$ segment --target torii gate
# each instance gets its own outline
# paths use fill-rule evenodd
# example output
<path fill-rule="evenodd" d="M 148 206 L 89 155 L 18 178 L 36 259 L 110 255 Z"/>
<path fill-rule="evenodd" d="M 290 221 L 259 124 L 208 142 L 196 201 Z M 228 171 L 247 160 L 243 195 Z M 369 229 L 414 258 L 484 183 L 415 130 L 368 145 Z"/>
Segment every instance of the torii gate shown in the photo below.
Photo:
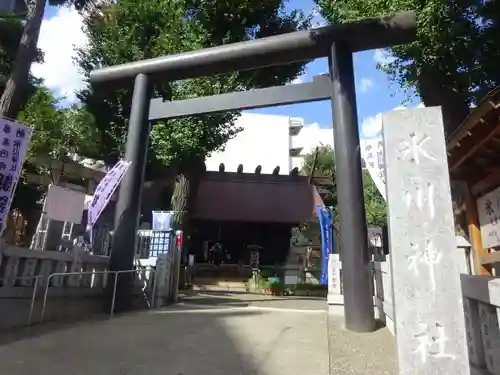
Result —
<path fill-rule="evenodd" d="M 414 13 L 404 12 L 391 16 L 317 28 L 161 57 L 94 70 L 90 74 L 90 83 L 95 86 L 104 84 L 120 88 L 135 82 L 125 154 L 125 159 L 133 163 L 122 182 L 115 215 L 115 232 L 110 267 L 115 270 L 124 270 L 133 268 L 134 252 L 141 205 L 141 198 L 151 121 L 176 118 L 199 114 L 258 108 L 331 99 L 336 167 L 340 232 L 338 238 L 342 251 L 345 321 L 346 328 L 357 332 L 369 332 L 375 329 L 371 275 L 367 246 L 367 232 L 364 203 L 353 62 L 353 53 L 368 50 L 412 42 L 416 35 L 416 18 Z M 329 76 L 318 77 L 311 83 L 275 87 L 172 102 L 166 102 L 161 98 L 152 98 L 151 83 L 158 79 L 171 81 L 243 70 L 248 70 L 327 57 L 329 58 Z"/>

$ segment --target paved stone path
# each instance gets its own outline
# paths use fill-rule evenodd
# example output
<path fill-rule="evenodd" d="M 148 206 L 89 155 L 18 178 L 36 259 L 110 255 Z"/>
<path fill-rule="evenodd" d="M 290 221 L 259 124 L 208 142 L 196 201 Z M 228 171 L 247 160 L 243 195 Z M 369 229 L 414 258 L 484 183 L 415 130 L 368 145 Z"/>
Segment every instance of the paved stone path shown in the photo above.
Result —
<path fill-rule="evenodd" d="M 385 329 L 362 335 L 350 333 L 342 329 L 342 317 L 327 314 L 324 300 L 310 299 L 292 299 L 247 295 L 204 295 L 184 298 L 182 303 L 161 311 L 135 313 L 53 330 L 31 338 L 0 340 L 0 375 L 52 375 L 60 373 L 75 375 L 293 375 L 366 374 L 374 375 L 395 374 L 394 338 Z"/>

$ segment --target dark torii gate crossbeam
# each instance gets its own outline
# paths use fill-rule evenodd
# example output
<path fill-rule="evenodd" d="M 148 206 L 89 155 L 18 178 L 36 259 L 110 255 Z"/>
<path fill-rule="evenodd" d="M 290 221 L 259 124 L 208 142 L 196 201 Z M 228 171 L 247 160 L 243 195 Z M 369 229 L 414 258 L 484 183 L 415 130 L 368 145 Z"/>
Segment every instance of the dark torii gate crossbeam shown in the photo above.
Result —
<path fill-rule="evenodd" d="M 375 329 L 371 275 L 367 246 L 367 233 L 364 203 L 353 63 L 353 52 L 385 47 L 412 42 L 416 34 L 416 20 L 414 12 L 403 12 L 392 16 L 324 27 L 231 44 L 98 69 L 91 72 L 90 81 L 93 86 L 129 87 L 134 82 L 134 89 L 125 154 L 125 159 L 132 163 L 121 184 L 115 216 L 115 230 L 110 267 L 115 270 L 131 269 L 133 265 L 135 246 L 141 206 L 141 199 L 151 121 L 192 115 L 306 102 L 328 99 L 332 100 L 333 129 L 336 164 L 339 219 L 340 230 L 338 240 L 342 253 L 345 319 L 346 328 L 357 332 L 369 332 Z M 151 99 L 153 81 L 171 81 L 243 70 L 248 70 L 310 60 L 327 56 L 329 60 L 329 75 L 316 77 L 312 83 L 268 88 L 165 103 L 161 98 Z M 126 296 L 127 283 L 122 286 Z"/>

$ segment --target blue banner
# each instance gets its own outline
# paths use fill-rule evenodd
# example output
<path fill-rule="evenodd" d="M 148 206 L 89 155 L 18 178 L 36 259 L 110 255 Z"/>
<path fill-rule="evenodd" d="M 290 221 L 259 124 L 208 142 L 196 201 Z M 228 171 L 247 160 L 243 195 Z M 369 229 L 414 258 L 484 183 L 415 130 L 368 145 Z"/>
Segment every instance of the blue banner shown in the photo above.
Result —
<path fill-rule="evenodd" d="M 329 254 L 333 252 L 333 240 L 332 235 L 333 215 L 332 208 L 323 206 L 317 205 L 317 213 L 319 221 L 320 226 L 321 240 L 321 259 L 322 257 L 321 266 L 321 272 L 320 285 L 328 285 L 328 260 Z"/>

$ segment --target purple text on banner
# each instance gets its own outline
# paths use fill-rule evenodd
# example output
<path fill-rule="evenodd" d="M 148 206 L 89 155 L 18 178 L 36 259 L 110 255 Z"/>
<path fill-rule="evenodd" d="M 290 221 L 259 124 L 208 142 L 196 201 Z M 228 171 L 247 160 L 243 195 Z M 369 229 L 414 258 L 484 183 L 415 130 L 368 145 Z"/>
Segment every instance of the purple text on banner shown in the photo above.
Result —
<path fill-rule="evenodd" d="M 22 167 L 28 148 L 32 130 L 29 126 L 4 119 L 0 119 L 0 234 L 2 233 L 6 225 L 16 187 L 21 173 Z"/>
<path fill-rule="evenodd" d="M 93 227 L 101 214 L 111 199 L 115 191 L 119 185 L 131 163 L 126 161 L 121 160 L 105 175 L 98 185 L 94 193 L 91 201 L 88 207 L 88 227 Z"/>

